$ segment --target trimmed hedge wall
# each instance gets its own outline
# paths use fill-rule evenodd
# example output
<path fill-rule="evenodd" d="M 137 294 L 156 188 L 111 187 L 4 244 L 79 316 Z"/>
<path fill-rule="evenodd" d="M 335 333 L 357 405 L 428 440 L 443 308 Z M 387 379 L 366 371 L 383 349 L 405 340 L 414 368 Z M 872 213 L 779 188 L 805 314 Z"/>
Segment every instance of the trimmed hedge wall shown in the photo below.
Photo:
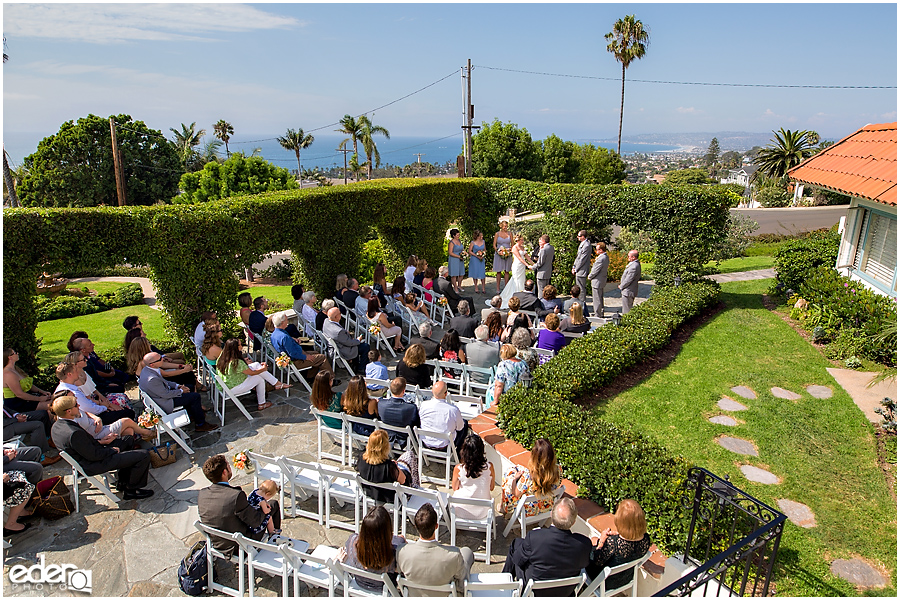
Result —
<path fill-rule="evenodd" d="M 678 543 L 683 543 L 687 523 L 682 505 L 683 487 L 690 463 L 637 432 L 596 419 L 585 419 L 586 413 L 572 402 L 610 382 L 615 377 L 656 352 L 668 343 L 677 328 L 718 302 L 719 285 L 707 281 L 677 287 L 655 288 L 650 298 L 624 317 L 620 327 L 606 326 L 569 344 L 552 360 L 535 370 L 531 388 L 516 387 L 500 396 L 499 423 L 506 436 L 529 448 L 538 437 L 547 437 L 553 444 L 567 477 L 579 486 L 579 495 L 612 510 L 621 499 L 632 498 L 639 502 L 647 514 L 648 530 L 655 543 L 665 550 L 674 551 Z"/>
<path fill-rule="evenodd" d="M 234 300 L 239 288 L 235 274 L 270 252 L 288 249 L 294 253 L 304 283 L 323 298 L 331 297 L 337 273 L 357 274 L 361 249 L 373 226 L 382 242 L 389 278 L 402 271 L 406 258 L 414 253 L 437 265 L 446 262 L 444 233 L 452 221 L 457 223 L 466 237 L 477 227 L 489 240 L 497 229 L 497 216 L 509 206 L 547 211 L 550 237 L 558 249 L 557 269 L 565 274 L 574 258 L 575 230 L 612 222 L 653 232 L 661 247 L 656 263 L 658 282 L 666 283 L 677 272 L 686 280 L 709 258 L 709 248 L 726 234 L 728 195 L 696 186 L 591 186 L 476 179 L 390 179 L 343 186 L 276 192 L 193 205 L 72 209 L 9 209 L 4 211 L 4 320 L 8 325 L 4 342 L 21 352 L 23 369 L 34 370 L 39 343 L 33 336 L 37 322 L 32 299 L 39 271 L 90 271 L 125 264 L 149 266 L 160 304 L 164 307 L 168 337 L 185 342 L 203 310 L 215 310 L 226 327 L 235 323 Z"/>
<path fill-rule="evenodd" d="M 834 267 L 837 259 L 840 241 L 840 236 L 835 230 L 813 232 L 805 238 L 787 242 L 774 252 L 774 268 L 776 272 L 776 282 L 786 289 L 799 290 L 801 284 L 820 266 Z"/>

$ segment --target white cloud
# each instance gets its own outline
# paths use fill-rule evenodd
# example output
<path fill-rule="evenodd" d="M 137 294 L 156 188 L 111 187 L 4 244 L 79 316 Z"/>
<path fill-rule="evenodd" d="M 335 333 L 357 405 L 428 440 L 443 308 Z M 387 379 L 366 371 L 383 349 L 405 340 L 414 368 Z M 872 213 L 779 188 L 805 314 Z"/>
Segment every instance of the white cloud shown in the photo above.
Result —
<path fill-rule="evenodd" d="M 15 36 L 72 40 L 101 44 L 140 40 L 167 41 L 203 41 L 211 39 L 210 35 L 219 32 L 232 32 L 301 27 L 306 24 L 293 18 L 265 12 L 252 6 L 233 4 L 59 4 L 44 5 L 23 4 L 5 4 L 4 9 L 4 32 L 7 37 Z"/>
<path fill-rule="evenodd" d="M 892 111 L 884 113 L 880 115 L 881 119 L 884 119 L 885 121 L 896 120 L 897 116 L 897 111 L 895 110 L 896 111 Z"/>
<path fill-rule="evenodd" d="M 760 121 L 771 121 L 775 119 L 781 121 L 789 123 L 793 123 L 797 122 L 797 116 L 792 116 L 782 115 L 778 114 L 771 109 L 767 108 L 764 112 L 758 119 Z"/>
<path fill-rule="evenodd" d="M 677 107 L 676 112 L 683 114 L 698 114 L 702 112 L 694 107 Z"/>

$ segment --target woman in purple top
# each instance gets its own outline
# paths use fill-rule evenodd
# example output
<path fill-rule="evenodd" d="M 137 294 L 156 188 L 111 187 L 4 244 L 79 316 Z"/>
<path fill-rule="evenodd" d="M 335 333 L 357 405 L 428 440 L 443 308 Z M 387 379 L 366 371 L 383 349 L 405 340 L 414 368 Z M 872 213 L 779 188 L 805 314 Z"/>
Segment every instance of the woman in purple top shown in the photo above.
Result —
<path fill-rule="evenodd" d="M 536 344 L 538 348 L 554 351 L 554 355 L 558 353 L 561 348 L 565 346 L 566 340 L 565 336 L 558 331 L 560 322 L 559 318 L 555 313 L 551 313 L 546 316 L 544 323 L 547 329 L 540 329 Z"/>

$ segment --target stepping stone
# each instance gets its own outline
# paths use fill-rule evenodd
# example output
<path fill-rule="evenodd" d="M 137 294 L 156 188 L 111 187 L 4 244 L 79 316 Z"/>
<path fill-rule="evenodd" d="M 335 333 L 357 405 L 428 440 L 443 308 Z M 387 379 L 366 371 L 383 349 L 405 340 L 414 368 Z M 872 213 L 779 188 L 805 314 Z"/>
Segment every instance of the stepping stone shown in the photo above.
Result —
<path fill-rule="evenodd" d="M 737 421 L 731 417 L 723 415 L 719 415 L 710 418 L 709 420 L 711 423 L 728 426 L 737 426 Z"/>
<path fill-rule="evenodd" d="M 742 397 L 746 399 L 756 399 L 757 397 L 756 393 L 751 389 L 745 386 L 736 386 L 731 388 L 731 391 Z"/>
<path fill-rule="evenodd" d="M 802 397 L 798 394 L 789 390 L 779 387 L 773 387 L 770 391 L 775 397 L 783 399 L 793 400 L 797 400 Z"/>
<path fill-rule="evenodd" d="M 720 409 L 728 411 L 740 411 L 747 410 L 747 407 L 739 402 L 733 400 L 727 396 L 723 396 L 718 402 L 717 404 Z"/>
<path fill-rule="evenodd" d="M 744 476 L 750 481 L 769 485 L 781 483 L 778 477 L 767 470 L 750 465 L 744 465 L 740 467 L 740 469 Z"/>
<path fill-rule="evenodd" d="M 740 454 L 754 456 L 759 456 L 757 449 L 752 442 L 738 438 L 723 436 L 716 440 L 719 445 L 728 450 Z"/>
<path fill-rule="evenodd" d="M 873 567 L 861 559 L 852 559 L 848 560 L 838 559 L 831 563 L 831 573 L 859 587 L 883 587 L 887 583 L 884 577 Z"/>
<path fill-rule="evenodd" d="M 779 508 L 788 518 L 791 522 L 800 527 L 807 528 L 812 528 L 816 526 L 815 517 L 809 507 L 801 503 L 785 499 L 778 499 L 777 504 Z"/>
<path fill-rule="evenodd" d="M 833 393 L 830 387 L 824 386 L 815 385 L 811 385 L 806 387 L 806 391 L 815 398 L 820 399 L 826 399 L 832 397 Z"/>

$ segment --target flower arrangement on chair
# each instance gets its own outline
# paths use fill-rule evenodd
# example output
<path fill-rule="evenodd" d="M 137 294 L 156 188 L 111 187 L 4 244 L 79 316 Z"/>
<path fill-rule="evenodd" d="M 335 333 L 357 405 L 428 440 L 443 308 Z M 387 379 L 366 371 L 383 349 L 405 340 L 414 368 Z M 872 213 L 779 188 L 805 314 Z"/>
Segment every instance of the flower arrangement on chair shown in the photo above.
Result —
<path fill-rule="evenodd" d="M 247 453 L 251 452 L 253 450 L 248 448 L 247 450 L 240 451 L 234 455 L 233 460 L 234 467 L 241 470 L 245 470 L 248 474 L 254 470 L 253 464 L 249 460 Z"/>
<path fill-rule="evenodd" d="M 377 324 L 371 324 L 368 330 L 371 335 L 376 336 L 380 334 L 381 330 L 380 326 Z"/>
<path fill-rule="evenodd" d="M 153 428 L 161 422 L 161 416 L 152 409 L 147 408 L 138 418 L 138 424 L 140 427 L 148 429 Z"/>
<path fill-rule="evenodd" d="M 447 306 L 448 302 L 446 297 L 442 296 L 440 296 L 437 300 L 438 304 L 441 306 Z"/>
<path fill-rule="evenodd" d="M 278 367 L 282 368 L 286 368 L 290 364 L 291 360 L 289 356 L 283 351 L 280 355 L 275 358 L 275 362 Z"/>

